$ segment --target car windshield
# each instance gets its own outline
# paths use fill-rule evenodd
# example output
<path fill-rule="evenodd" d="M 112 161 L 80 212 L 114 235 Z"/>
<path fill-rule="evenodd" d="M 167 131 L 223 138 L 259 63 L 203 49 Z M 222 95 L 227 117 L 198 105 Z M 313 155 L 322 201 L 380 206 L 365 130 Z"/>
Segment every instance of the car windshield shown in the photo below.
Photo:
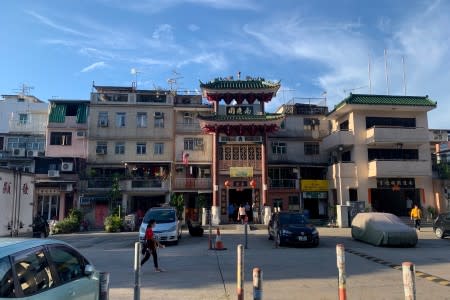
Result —
<path fill-rule="evenodd" d="M 307 223 L 307 220 L 304 215 L 300 214 L 282 214 L 279 216 L 279 220 L 280 224 L 301 224 L 303 225 Z"/>
<path fill-rule="evenodd" d="M 146 214 L 143 221 L 144 223 L 148 223 L 151 219 L 155 220 L 157 224 L 164 223 L 170 223 L 174 222 L 176 218 L 175 213 L 175 211 L 171 210 L 151 210 L 146 213 Z"/>

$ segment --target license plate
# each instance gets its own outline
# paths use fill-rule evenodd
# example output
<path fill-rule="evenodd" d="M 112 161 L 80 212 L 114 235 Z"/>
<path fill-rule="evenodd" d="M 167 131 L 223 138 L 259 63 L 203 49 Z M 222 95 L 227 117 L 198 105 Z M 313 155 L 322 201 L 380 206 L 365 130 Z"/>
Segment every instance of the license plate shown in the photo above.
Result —
<path fill-rule="evenodd" d="M 299 236 L 298 239 L 300 241 L 306 241 L 307 239 L 307 237 L 305 236 Z"/>

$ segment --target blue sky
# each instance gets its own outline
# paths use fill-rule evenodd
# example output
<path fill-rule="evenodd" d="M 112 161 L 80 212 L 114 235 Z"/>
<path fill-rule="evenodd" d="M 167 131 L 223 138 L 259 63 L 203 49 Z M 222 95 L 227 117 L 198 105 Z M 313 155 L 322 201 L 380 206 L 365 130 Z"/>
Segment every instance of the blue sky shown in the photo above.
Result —
<path fill-rule="evenodd" d="M 377 0 L 305 1 L 297 0 L 274 1 L 264 0 L 156 0 L 124 1 L 118 0 L 16 1 L 2 1 L 0 13 L 0 94 L 12 94 L 23 82 L 34 87 L 31 93 L 44 100 L 53 98 L 88 99 L 92 84 L 130 86 L 135 77 L 131 72 L 132 67 L 137 70 L 138 88 L 151 89 L 156 87 L 169 88 L 168 78 L 178 78 L 175 87 L 182 91 L 198 91 L 199 82 L 236 74 L 240 70 L 243 76 L 259 76 L 272 80 L 281 80 L 282 88 L 270 106 L 271 110 L 294 97 L 319 97 L 327 91 L 327 105 L 331 108 L 349 93 L 369 93 L 369 59 L 371 68 L 371 93 L 392 94 L 404 95 L 404 73 L 408 95 L 428 95 L 438 102 L 438 108 L 429 114 L 429 127 L 434 128 L 450 128 L 448 114 L 450 107 L 448 100 L 450 81 L 450 1 L 424 0 Z M 388 84 L 386 83 L 385 62 L 388 66 Z M 384 48 L 388 52 L 385 61 Z"/>

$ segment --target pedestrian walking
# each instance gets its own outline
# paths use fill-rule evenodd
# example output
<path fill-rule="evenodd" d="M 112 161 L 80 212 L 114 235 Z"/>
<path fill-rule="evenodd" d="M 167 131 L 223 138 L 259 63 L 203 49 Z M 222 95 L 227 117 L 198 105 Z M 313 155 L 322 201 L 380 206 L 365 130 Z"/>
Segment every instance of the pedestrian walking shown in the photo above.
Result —
<path fill-rule="evenodd" d="M 141 266 L 151 257 L 149 256 L 153 256 L 153 260 L 155 271 L 156 272 L 161 272 L 164 270 L 160 268 L 159 269 L 158 262 L 157 253 L 156 249 L 160 247 L 165 248 L 166 247 L 159 242 L 159 241 L 154 238 L 153 228 L 155 227 L 156 223 L 155 219 L 151 219 L 148 224 L 146 229 L 145 236 L 145 240 L 144 245 L 142 250 L 142 254 L 144 255 L 143 259 L 141 261 Z"/>
<path fill-rule="evenodd" d="M 415 228 L 419 230 L 420 232 L 420 225 L 422 214 L 421 209 L 417 206 L 419 205 L 415 204 L 413 209 L 412 209 L 410 214 L 411 220 L 414 220 L 415 224 Z"/>
<path fill-rule="evenodd" d="M 240 223 L 244 224 L 246 216 L 246 213 L 245 208 L 243 204 L 241 204 L 238 211 L 238 219 L 242 222 Z"/>

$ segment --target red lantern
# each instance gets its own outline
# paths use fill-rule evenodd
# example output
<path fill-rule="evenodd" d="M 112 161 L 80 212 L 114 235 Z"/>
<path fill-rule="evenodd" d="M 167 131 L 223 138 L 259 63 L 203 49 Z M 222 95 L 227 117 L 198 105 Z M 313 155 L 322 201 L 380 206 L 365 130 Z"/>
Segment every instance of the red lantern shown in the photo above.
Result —
<path fill-rule="evenodd" d="M 249 183 L 250 186 L 254 189 L 255 188 L 257 184 L 255 179 L 252 179 Z"/>
<path fill-rule="evenodd" d="M 227 188 L 231 186 L 231 184 L 229 180 L 226 180 L 224 183 L 225 187 L 227 187 Z"/>

